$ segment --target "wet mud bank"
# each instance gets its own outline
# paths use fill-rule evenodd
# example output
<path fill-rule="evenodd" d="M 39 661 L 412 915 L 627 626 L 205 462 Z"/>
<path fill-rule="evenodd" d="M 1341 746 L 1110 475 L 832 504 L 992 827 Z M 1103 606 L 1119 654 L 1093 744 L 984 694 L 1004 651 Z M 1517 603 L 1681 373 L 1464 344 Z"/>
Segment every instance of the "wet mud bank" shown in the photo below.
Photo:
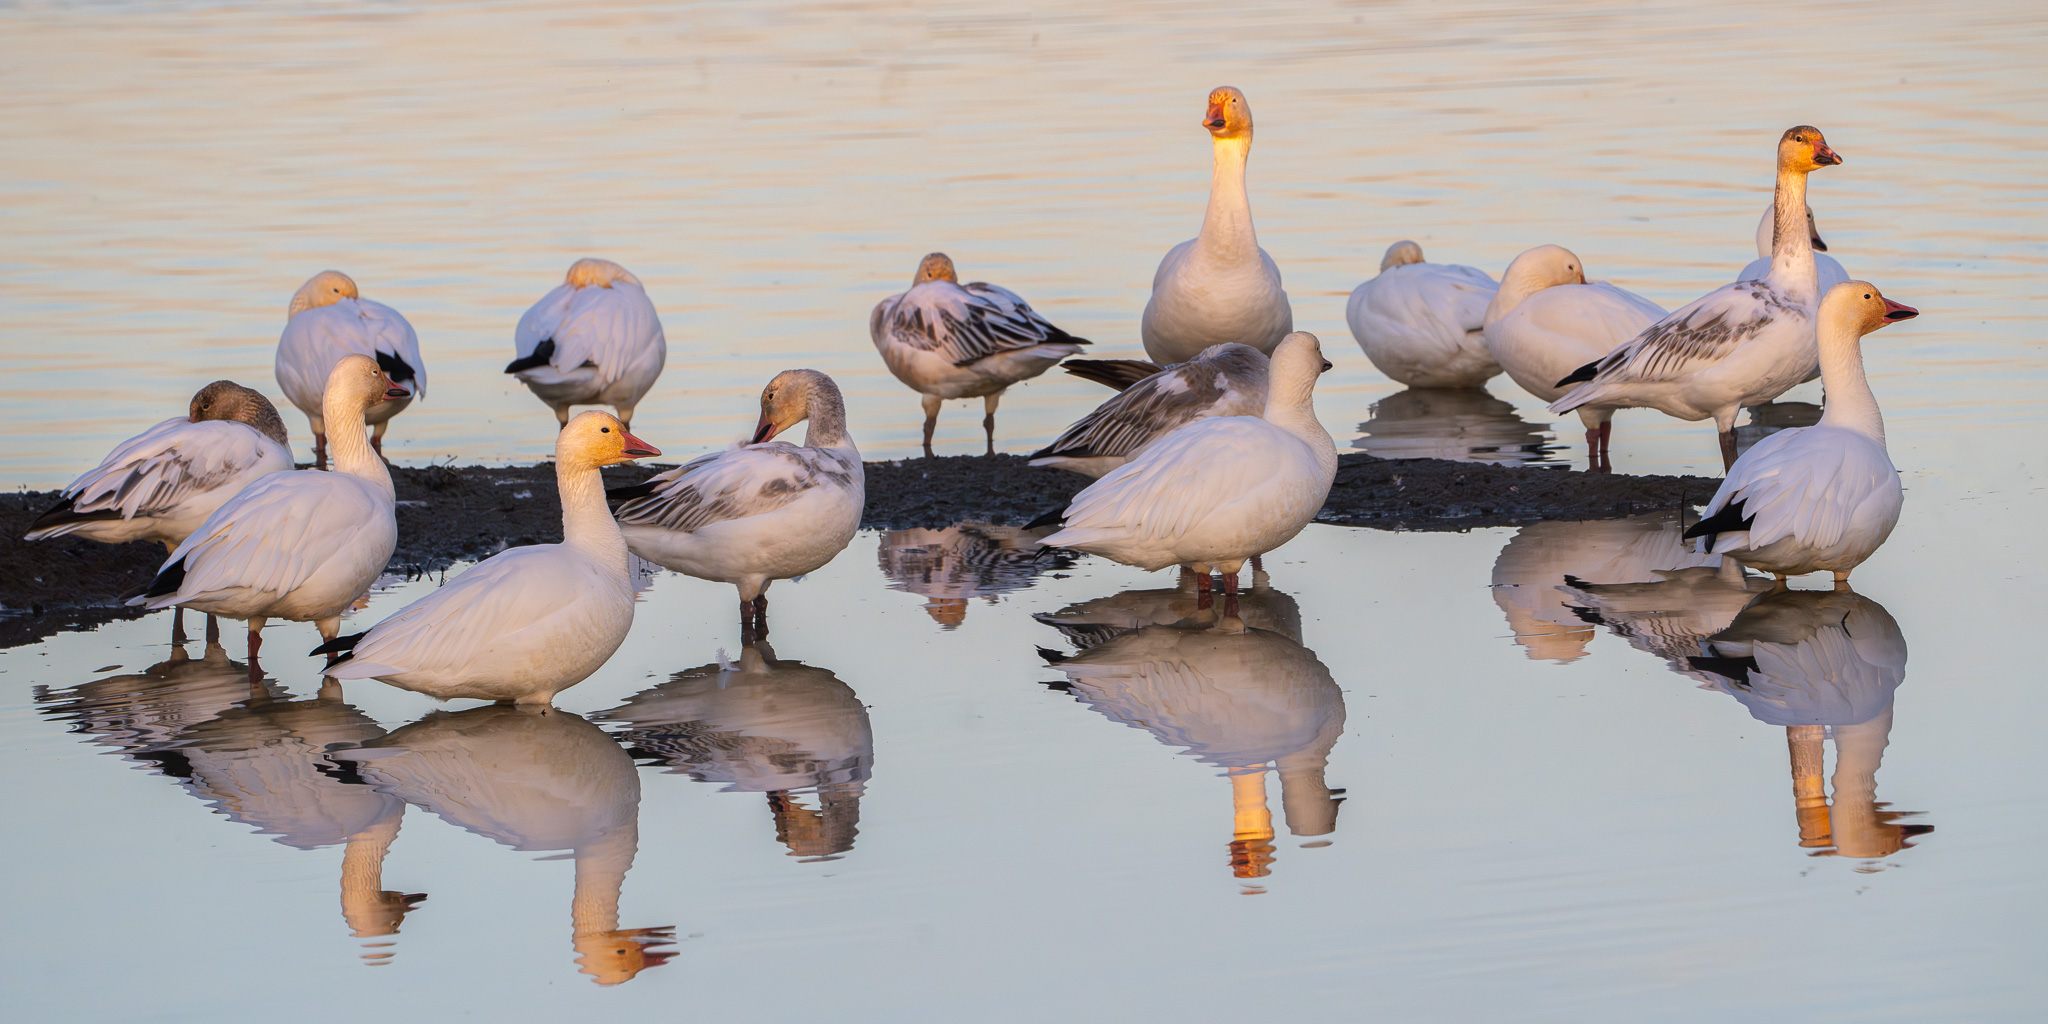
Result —
<path fill-rule="evenodd" d="M 1453 531 L 1554 519 L 1579 520 L 1614 518 L 1706 501 L 1717 481 L 1698 477 L 1603 475 L 1573 471 L 1432 460 L 1386 460 L 1355 453 L 1341 456 L 1337 479 L 1319 522 L 1400 530 Z M 30 544 L 20 540 L 30 522 L 58 500 L 54 492 L 0 493 L 0 647 L 17 646 L 51 634 L 142 614 L 121 603 L 146 585 L 165 557 L 161 546 L 149 544 L 106 545 L 70 537 Z M 391 571 L 418 574 L 485 557 L 505 548 L 560 540 L 559 506 L 551 463 L 522 466 L 393 468 L 400 540 Z M 1023 456 L 1005 455 L 868 462 L 866 529 L 942 528 L 967 520 L 1019 525 L 1063 504 L 1090 481 L 1063 471 L 1028 467 Z M 612 487 L 637 482 L 666 466 L 622 466 L 605 472 Z"/>

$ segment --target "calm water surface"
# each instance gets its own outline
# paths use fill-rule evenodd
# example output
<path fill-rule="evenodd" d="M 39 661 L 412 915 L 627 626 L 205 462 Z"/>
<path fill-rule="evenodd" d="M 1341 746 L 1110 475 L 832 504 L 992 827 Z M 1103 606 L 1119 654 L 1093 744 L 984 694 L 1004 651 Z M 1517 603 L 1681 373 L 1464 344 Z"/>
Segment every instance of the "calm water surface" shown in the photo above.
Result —
<path fill-rule="evenodd" d="M 2047 697 L 2038 688 L 2043 416 L 2044 18 L 2029 4 L 1697 5 L 577 5 L 31 4 L 0 10 L 13 56 L 1 71 L 0 482 L 55 486 L 220 375 L 264 388 L 289 293 L 316 269 L 342 268 L 419 328 L 431 390 L 391 428 L 398 461 L 535 459 L 553 442 L 549 411 L 502 375 L 515 318 L 582 254 L 618 259 L 645 279 L 669 329 L 671 363 L 634 426 L 677 457 L 747 430 L 760 383 L 792 364 L 837 374 L 870 457 L 912 453 L 920 414 L 866 340 L 866 311 L 938 248 L 1113 354 L 1132 354 L 1152 267 L 1199 224 L 1209 170 L 1198 101 L 1225 81 L 1248 91 L 1260 126 L 1250 175 L 1261 238 L 1334 361 L 1317 406 L 1340 443 L 1384 454 L 1571 461 L 1578 438 L 1501 377 L 1488 398 L 1402 392 L 1349 345 L 1342 302 L 1395 238 L 1494 273 L 1532 244 L 1569 244 L 1602 276 L 1675 307 L 1750 260 L 1777 131 L 1817 123 L 1848 162 L 1816 176 L 1811 202 L 1844 265 L 1925 314 L 1871 338 L 1868 361 L 1909 497 L 1900 528 L 1847 594 L 1773 595 L 1679 549 L 1670 519 L 1412 535 L 1315 527 L 1270 559 L 1268 584 L 1220 631 L 1166 575 L 1046 556 L 1006 527 L 863 535 L 834 565 L 778 592 L 772 649 L 741 649 L 726 587 L 654 576 L 621 654 L 544 716 L 432 701 L 371 682 L 321 694 L 307 625 L 281 625 L 257 690 L 229 650 L 172 656 L 162 615 L 0 653 L 0 744 L 11 904 L 0 983 L 22 1019 L 581 1017 L 602 1013 L 955 1020 L 1326 1015 L 1340 1019 L 2031 1019 L 2042 1000 Z M 1617 419 L 1617 469 L 1713 471 L 1712 432 L 1638 411 Z M 999 417 L 1003 446 L 1028 451 L 1101 398 L 1057 374 L 1012 391 Z M 437 583 L 395 580 L 352 619 L 360 629 Z M 942 414 L 941 449 L 972 451 L 979 418 L 962 405 Z"/>

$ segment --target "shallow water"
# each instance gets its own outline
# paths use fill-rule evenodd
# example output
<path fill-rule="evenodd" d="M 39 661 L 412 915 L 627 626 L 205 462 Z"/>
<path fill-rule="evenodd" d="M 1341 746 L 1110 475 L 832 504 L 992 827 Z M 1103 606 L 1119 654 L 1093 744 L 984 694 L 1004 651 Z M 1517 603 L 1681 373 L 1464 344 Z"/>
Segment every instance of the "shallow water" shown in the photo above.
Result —
<path fill-rule="evenodd" d="M 1397 237 L 1491 272 L 1538 242 L 1569 244 L 1602 276 L 1675 307 L 1750 260 L 1776 132 L 1809 121 L 1848 159 L 1815 178 L 1811 199 L 1836 256 L 1924 315 L 1872 337 L 1867 359 L 1909 495 L 1901 526 L 1847 594 L 1778 598 L 1735 620 L 1759 586 L 1696 566 L 1659 520 L 1417 535 L 1314 527 L 1269 560 L 1271 590 L 1245 599 L 1246 634 L 1203 632 L 1169 575 L 1046 557 L 1005 527 L 863 536 L 829 568 L 775 591 L 774 676 L 740 649 L 727 587 L 652 577 L 627 646 L 547 717 L 465 710 L 368 682 L 320 700 L 307 625 L 276 625 L 261 693 L 222 655 L 137 679 L 169 656 L 163 614 L 0 653 L 0 756 L 13 906 L 0 982 L 27 1019 L 436 1016 L 572 1019 L 598 1012 L 1002 1020 L 1373 1014 L 1390 1019 L 2028 1019 L 2041 1000 L 2044 801 L 2037 657 L 2043 417 L 2041 15 L 2026 5 L 1731 6 L 1700 25 L 1696 5 L 997 6 L 420 4 L 375 6 L 44 4 L 0 9 L 14 57 L 0 72 L 0 421 L 0 481 L 51 487 L 224 374 L 276 393 L 269 360 L 290 291 L 318 268 L 340 267 L 419 327 L 431 387 L 391 428 L 398 461 L 535 459 L 553 439 L 546 409 L 501 374 L 515 318 L 581 254 L 613 257 L 644 277 L 669 329 L 671 359 L 635 430 L 680 457 L 746 430 L 759 386 L 777 368 L 812 364 L 846 383 L 854 432 L 871 458 L 914 451 L 918 403 L 882 369 L 865 336 L 866 311 L 937 247 L 1115 355 L 1131 355 L 1152 266 L 1199 225 L 1208 169 L 1198 101 L 1222 81 L 1246 88 L 1260 125 L 1250 176 L 1261 238 L 1334 362 L 1317 407 L 1342 446 L 1509 461 L 1576 461 L 1579 437 L 1500 377 L 1489 401 L 1405 393 L 1370 369 L 1342 325 L 1343 298 Z M 1638 411 L 1617 419 L 1617 469 L 1715 471 L 1712 431 Z M 1028 451 L 1095 403 L 1095 386 L 1053 375 L 1012 391 L 999 416 L 1004 448 Z M 942 414 L 941 450 L 974 450 L 979 418 L 962 404 Z M 357 629 L 435 585 L 428 578 L 374 594 Z M 1812 384 L 1768 417 L 1796 423 Z"/>

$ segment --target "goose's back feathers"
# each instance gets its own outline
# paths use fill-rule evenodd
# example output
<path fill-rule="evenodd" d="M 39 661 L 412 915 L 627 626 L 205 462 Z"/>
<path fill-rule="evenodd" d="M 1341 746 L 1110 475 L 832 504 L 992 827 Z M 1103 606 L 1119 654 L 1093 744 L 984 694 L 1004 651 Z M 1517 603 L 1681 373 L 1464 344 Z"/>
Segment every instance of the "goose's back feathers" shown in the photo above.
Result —
<path fill-rule="evenodd" d="M 411 387 L 416 395 L 425 393 L 426 373 L 416 333 L 407 320 L 393 308 L 367 299 L 345 298 L 328 305 L 304 309 L 290 317 L 281 336 L 275 364 L 276 377 L 289 399 L 301 409 L 317 416 L 328 373 L 343 355 L 361 354 L 376 359 L 393 381 Z"/>
<path fill-rule="evenodd" d="M 716 523 L 762 515 L 781 509 L 823 487 L 854 495 L 856 507 L 864 490 L 864 472 L 857 459 L 839 450 L 802 447 L 778 440 L 705 455 L 651 478 L 617 506 L 616 514 L 622 526 L 650 526 L 672 531 L 695 532 Z"/>
<path fill-rule="evenodd" d="M 956 367 L 965 367 L 995 355 L 1026 350 L 1042 345 L 1073 346 L 1087 344 L 1048 322 L 1014 292 L 985 282 L 972 282 L 963 286 L 947 280 L 926 281 L 879 303 L 871 317 L 871 327 L 878 347 L 886 344 L 937 354 Z M 1064 355 L 1080 350 L 1076 346 Z"/>
<path fill-rule="evenodd" d="M 290 454 L 282 445 L 242 422 L 220 420 L 193 422 L 181 417 L 164 421 L 115 448 L 98 466 L 79 477 L 63 491 L 65 503 L 40 519 L 26 537 L 31 540 L 74 533 L 112 542 L 140 539 L 179 543 L 252 479 L 293 468 Z"/>
<path fill-rule="evenodd" d="M 623 271 L 607 285 L 559 285 L 523 314 L 515 330 L 516 362 L 530 362 L 543 342 L 553 342 L 544 362 L 515 371 L 522 381 L 536 385 L 560 384 L 575 381 L 587 384 L 592 399 L 622 380 L 632 385 L 629 405 L 650 387 L 665 363 L 666 341 L 658 315 L 640 282 Z"/>
<path fill-rule="evenodd" d="M 1778 573 L 1797 574 L 1819 569 L 1850 568 L 1867 558 L 1889 535 L 1903 506 L 1903 490 L 1896 470 L 1882 445 L 1857 431 L 1823 425 L 1781 431 L 1758 442 L 1731 469 L 1707 507 L 1705 519 L 1686 535 L 1706 537 L 1705 550 L 1734 553 L 1740 560 Z M 1746 531 L 1711 532 L 1716 516 L 1737 503 L 1748 524 Z"/>
<path fill-rule="evenodd" d="M 1069 427 L 1063 434 L 1032 456 L 1031 465 L 1053 465 L 1097 476 L 1123 463 L 1154 441 L 1188 423 L 1205 417 L 1252 416 L 1262 412 L 1267 396 L 1268 358 L 1252 347 L 1233 343 L 1206 349 L 1194 359 L 1167 368 L 1136 382 Z"/>
<path fill-rule="evenodd" d="M 1484 330 L 1490 352 L 1516 383 L 1540 399 L 1556 400 L 1566 389 L 1557 382 L 1590 362 L 1598 361 L 1666 316 L 1665 310 L 1641 296 L 1604 282 L 1552 286 L 1533 293 Z"/>
<path fill-rule="evenodd" d="M 1416 262 L 1389 267 L 1354 290 L 1347 305 L 1347 322 L 1360 347 L 1377 368 L 1394 380 L 1417 387 L 1476 387 L 1501 370 L 1486 348 L 1482 332 L 1486 310 L 1499 285 L 1484 272 L 1465 266 Z"/>
<path fill-rule="evenodd" d="M 182 564 L 184 574 L 173 591 L 135 599 L 153 609 L 179 604 L 236 617 L 262 616 L 306 620 L 333 617 L 365 591 L 388 562 L 397 542 L 391 494 L 370 481 L 342 472 L 297 471 L 270 474 L 255 480 L 221 507 L 172 552 L 165 569 Z"/>
<path fill-rule="evenodd" d="M 1711 394 L 1635 395 L 1665 412 L 1691 419 L 1705 418 L 1723 403 L 1716 399 L 1731 396 L 1744 405 L 1762 403 L 1798 383 L 1811 369 L 1812 309 L 1767 281 L 1742 281 L 1725 285 L 1655 323 L 1636 338 L 1580 371 L 1571 388 L 1550 407 L 1557 413 L 1627 395 L 1616 392 L 1646 386 L 1706 383 Z"/>

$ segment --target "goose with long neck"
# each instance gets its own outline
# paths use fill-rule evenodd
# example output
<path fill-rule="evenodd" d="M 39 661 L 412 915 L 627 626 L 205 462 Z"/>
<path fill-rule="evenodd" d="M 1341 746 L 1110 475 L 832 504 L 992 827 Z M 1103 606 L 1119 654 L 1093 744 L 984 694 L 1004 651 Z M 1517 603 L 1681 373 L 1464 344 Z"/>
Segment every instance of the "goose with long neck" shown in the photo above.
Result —
<path fill-rule="evenodd" d="M 1223 573 L 1225 593 L 1234 604 L 1238 573 L 1246 561 L 1282 545 L 1299 533 L 1322 507 L 1334 478 L 1337 460 L 1335 444 L 1316 417 L 1312 399 L 1315 381 L 1329 366 L 1314 335 L 1295 331 L 1274 350 L 1267 401 L 1262 416 L 1211 417 L 1194 421 L 1157 440 L 1140 455 L 1081 492 L 1065 510 L 1062 530 L 1043 539 L 1045 546 L 1073 548 L 1150 570 L 1181 564 L 1212 567 Z"/>
<path fill-rule="evenodd" d="M 1354 338 L 1373 365 L 1392 380 L 1417 388 L 1477 388 L 1501 371 L 1483 336 L 1484 316 L 1498 286 L 1486 273 L 1471 267 L 1427 262 L 1418 243 L 1403 240 L 1390 246 L 1381 260 L 1379 275 L 1355 287 L 1347 304 L 1346 319 Z"/>
<path fill-rule="evenodd" d="M 443 699 L 476 698 L 524 704 L 548 704 L 555 694 L 594 674 L 620 646 L 632 626 L 634 603 L 626 544 L 607 506 L 600 468 L 661 453 L 628 432 L 615 416 L 593 411 L 580 414 L 559 433 L 556 445 L 556 477 L 562 508 L 563 542 L 513 548 L 488 558 L 365 632 L 332 640 L 312 652 L 337 657 L 324 672 L 338 680 L 373 678 Z"/>
<path fill-rule="evenodd" d="M 515 359 L 504 368 L 553 410 L 560 425 L 566 426 L 572 405 L 609 404 L 629 429 L 634 409 L 662 373 L 667 351 L 664 332 L 657 313 L 640 280 L 622 266 L 606 259 L 584 258 L 570 266 L 564 283 L 550 291 L 521 317 L 514 331 Z"/>
<path fill-rule="evenodd" d="M 395 493 L 387 467 L 366 439 L 362 424 L 365 410 L 412 393 L 392 380 L 368 356 L 347 355 L 335 363 L 327 378 L 322 407 L 338 423 L 357 423 L 354 429 L 338 429 L 332 438 L 336 473 L 309 469 L 262 475 L 220 506 L 174 549 L 144 594 L 128 603 L 154 609 L 176 605 L 248 622 L 250 674 L 257 678 L 261 632 L 268 618 L 315 622 L 324 639 L 337 634 L 340 614 L 366 591 L 386 566 L 396 546 Z"/>
<path fill-rule="evenodd" d="M 1484 312 L 1483 337 L 1491 355 L 1518 385 L 1542 401 L 1555 401 L 1567 390 L 1556 383 L 1573 370 L 1607 354 L 1665 316 L 1665 310 L 1645 298 L 1605 282 L 1588 282 L 1582 259 L 1561 245 L 1542 245 L 1518 255 L 1502 275 L 1500 287 Z M 1590 470 L 1611 470 L 1612 405 L 1583 405 L 1576 410 L 1586 430 Z"/>
<path fill-rule="evenodd" d="M 314 275 L 293 294 L 274 362 L 274 373 L 287 398 L 307 415 L 314 434 L 315 468 L 326 468 L 329 419 L 323 404 L 324 381 L 337 361 L 349 353 L 371 357 L 405 395 L 372 407 L 364 414 L 373 431 L 369 445 L 379 454 L 390 419 L 409 406 L 412 399 L 424 393 L 426 376 L 416 333 L 405 317 L 389 306 L 362 298 L 355 280 L 338 271 L 330 270 Z"/>
<path fill-rule="evenodd" d="M 1213 162 L 1212 188 L 1200 235 L 1173 248 L 1160 263 L 1140 325 L 1144 346 L 1152 361 L 1162 366 L 1186 361 L 1209 346 L 1238 341 L 1270 354 L 1293 327 L 1291 309 L 1275 262 L 1258 246 L 1244 177 L 1254 128 L 1248 102 L 1241 90 L 1226 85 L 1211 91 L 1203 123 L 1212 136 Z"/>
<path fill-rule="evenodd" d="M 1881 546 L 1897 522 L 1903 503 L 1902 485 L 1887 450 L 1883 420 L 1864 371 L 1859 339 L 1891 323 L 1916 316 L 1918 311 L 1885 298 L 1874 285 L 1854 280 L 1835 286 L 1820 306 L 1820 368 L 1826 393 L 1826 410 L 1817 425 L 1781 431 L 1764 438 L 1737 460 L 1708 505 L 1705 517 L 1684 536 L 1704 538 L 1702 550 L 1726 554 L 1780 578 L 1830 569 L 1839 583 Z"/>
<path fill-rule="evenodd" d="M 766 591 L 774 580 L 793 578 L 820 569 L 848 545 L 858 528 L 864 501 L 864 465 L 847 428 L 843 398 L 833 379 L 817 370 L 799 369 L 780 372 L 762 391 L 752 444 L 701 457 L 640 484 L 611 491 L 627 545 L 642 559 L 699 578 L 737 586 L 742 630 L 749 638 L 767 635 Z M 774 441 L 774 437 L 806 420 L 809 424 L 803 446 Z"/>
<path fill-rule="evenodd" d="M 1556 381 L 1568 390 L 1549 407 L 1560 414 L 1586 406 L 1650 407 L 1684 420 L 1714 420 L 1718 431 L 1724 468 L 1735 463 L 1734 423 L 1742 408 L 1768 403 L 1805 379 L 1815 363 L 1815 315 L 1819 298 L 1813 250 L 1805 218 L 1807 176 L 1814 170 L 1843 162 L 1817 129 L 1802 125 L 1786 130 L 1778 145 L 1771 268 L 1762 279 L 1727 284 L 1649 326 L 1637 338 Z"/>

